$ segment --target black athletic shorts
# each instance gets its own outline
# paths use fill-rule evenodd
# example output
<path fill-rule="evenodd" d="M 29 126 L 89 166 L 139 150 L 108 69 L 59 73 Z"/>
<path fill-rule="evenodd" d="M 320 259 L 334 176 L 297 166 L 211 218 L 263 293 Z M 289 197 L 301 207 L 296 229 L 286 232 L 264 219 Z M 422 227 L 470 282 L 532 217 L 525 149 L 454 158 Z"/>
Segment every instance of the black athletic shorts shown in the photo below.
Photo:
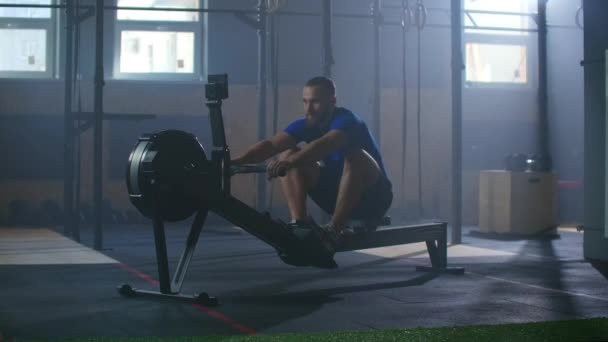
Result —
<path fill-rule="evenodd" d="M 351 214 L 351 219 L 361 220 L 362 219 L 375 219 L 382 218 L 391 206 L 393 198 L 392 185 L 382 172 L 376 183 L 366 190 L 363 194 L 359 203 L 354 209 Z M 330 167 L 320 167 L 320 173 L 319 180 L 316 186 L 308 192 L 312 200 L 322 209 L 332 216 L 335 210 L 342 170 L 336 170 Z"/>

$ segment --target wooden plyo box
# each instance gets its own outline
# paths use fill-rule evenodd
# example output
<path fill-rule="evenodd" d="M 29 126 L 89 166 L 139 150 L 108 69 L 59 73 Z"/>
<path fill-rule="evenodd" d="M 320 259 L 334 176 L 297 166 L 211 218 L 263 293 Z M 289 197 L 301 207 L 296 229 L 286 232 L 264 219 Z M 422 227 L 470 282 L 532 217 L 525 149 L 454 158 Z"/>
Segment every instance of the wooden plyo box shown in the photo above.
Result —
<path fill-rule="evenodd" d="M 500 170 L 484 170 L 480 173 L 479 196 L 479 228 L 481 232 L 528 234 L 532 234 L 557 226 L 557 177 L 554 173 L 540 172 L 515 172 Z"/>

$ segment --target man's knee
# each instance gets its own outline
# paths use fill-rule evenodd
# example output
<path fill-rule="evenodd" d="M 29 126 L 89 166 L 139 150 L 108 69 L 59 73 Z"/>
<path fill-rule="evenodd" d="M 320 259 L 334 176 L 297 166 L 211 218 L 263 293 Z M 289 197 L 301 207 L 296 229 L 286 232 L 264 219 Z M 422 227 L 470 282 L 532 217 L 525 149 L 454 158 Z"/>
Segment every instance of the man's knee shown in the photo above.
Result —
<path fill-rule="evenodd" d="M 279 160 L 286 160 L 286 159 L 300 150 L 298 147 L 294 147 L 286 150 L 280 153 L 278 157 Z"/>
<path fill-rule="evenodd" d="M 360 171 L 365 173 L 376 174 L 380 172 L 380 168 L 378 164 L 375 160 L 369 153 L 362 149 L 355 149 L 346 154 L 344 164 L 346 170 L 351 171 Z"/>
<path fill-rule="evenodd" d="M 293 176 L 304 181 L 307 189 L 316 185 L 318 181 L 320 172 L 318 163 L 312 161 L 312 163 L 301 165 L 290 170 L 287 173 L 288 176 Z M 284 160 L 301 150 L 297 147 L 288 149 L 282 152 L 278 155 L 279 160 Z"/>

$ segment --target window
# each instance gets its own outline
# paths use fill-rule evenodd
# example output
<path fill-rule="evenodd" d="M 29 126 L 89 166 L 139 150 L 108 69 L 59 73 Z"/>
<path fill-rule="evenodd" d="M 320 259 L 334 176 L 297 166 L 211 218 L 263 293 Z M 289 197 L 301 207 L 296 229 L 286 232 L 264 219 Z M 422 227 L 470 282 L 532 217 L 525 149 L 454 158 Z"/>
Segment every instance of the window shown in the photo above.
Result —
<path fill-rule="evenodd" d="M 203 62 L 201 57 L 203 49 L 202 45 L 202 16 L 199 12 L 187 11 L 175 11 L 124 9 L 118 9 L 116 13 L 116 25 L 114 71 L 114 77 L 121 79 L 195 80 L 199 80 L 202 75 Z M 202 0 L 118 0 L 116 4 L 120 7 L 183 8 L 200 8 Z"/>
<path fill-rule="evenodd" d="M 506 83 L 525 84 L 528 82 L 527 61 L 527 46 L 523 45 L 491 44 L 475 43 L 467 43 L 466 46 L 467 67 L 466 72 L 466 78 L 468 82 L 498 83 Z"/>
<path fill-rule="evenodd" d="M 49 78 L 53 76 L 55 69 L 55 26 L 57 10 L 53 9 L 36 7 L 32 8 L 22 7 L 0 7 L 0 55 L 0 77 L 18 77 Z M 51 0 L 0 0 L 0 4 L 39 5 L 50 5 L 55 2 Z"/>
<path fill-rule="evenodd" d="M 470 86 L 506 85 L 521 86 L 529 86 L 532 82 L 530 75 L 531 66 L 537 65 L 531 57 L 536 50 L 536 25 L 530 14 L 536 7 L 536 0 L 511 0 L 507 1 L 487 0 L 464 0 L 465 18 L 466 83 Z"/>

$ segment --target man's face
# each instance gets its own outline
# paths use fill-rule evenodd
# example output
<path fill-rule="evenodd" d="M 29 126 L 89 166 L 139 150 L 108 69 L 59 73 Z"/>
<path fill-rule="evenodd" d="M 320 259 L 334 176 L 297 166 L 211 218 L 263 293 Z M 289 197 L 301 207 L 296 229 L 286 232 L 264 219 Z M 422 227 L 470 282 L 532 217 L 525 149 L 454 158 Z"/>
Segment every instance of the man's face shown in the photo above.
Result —
<path fill-rule="evenodd" d="M 318 86 L 305 86 L 303 90 L 303 102 L 305 117 L 309 126 L 314 126 L 323 122 L 333 111 L 336 101 L 335 97 L 324 92 L 322 88 Z"/>

